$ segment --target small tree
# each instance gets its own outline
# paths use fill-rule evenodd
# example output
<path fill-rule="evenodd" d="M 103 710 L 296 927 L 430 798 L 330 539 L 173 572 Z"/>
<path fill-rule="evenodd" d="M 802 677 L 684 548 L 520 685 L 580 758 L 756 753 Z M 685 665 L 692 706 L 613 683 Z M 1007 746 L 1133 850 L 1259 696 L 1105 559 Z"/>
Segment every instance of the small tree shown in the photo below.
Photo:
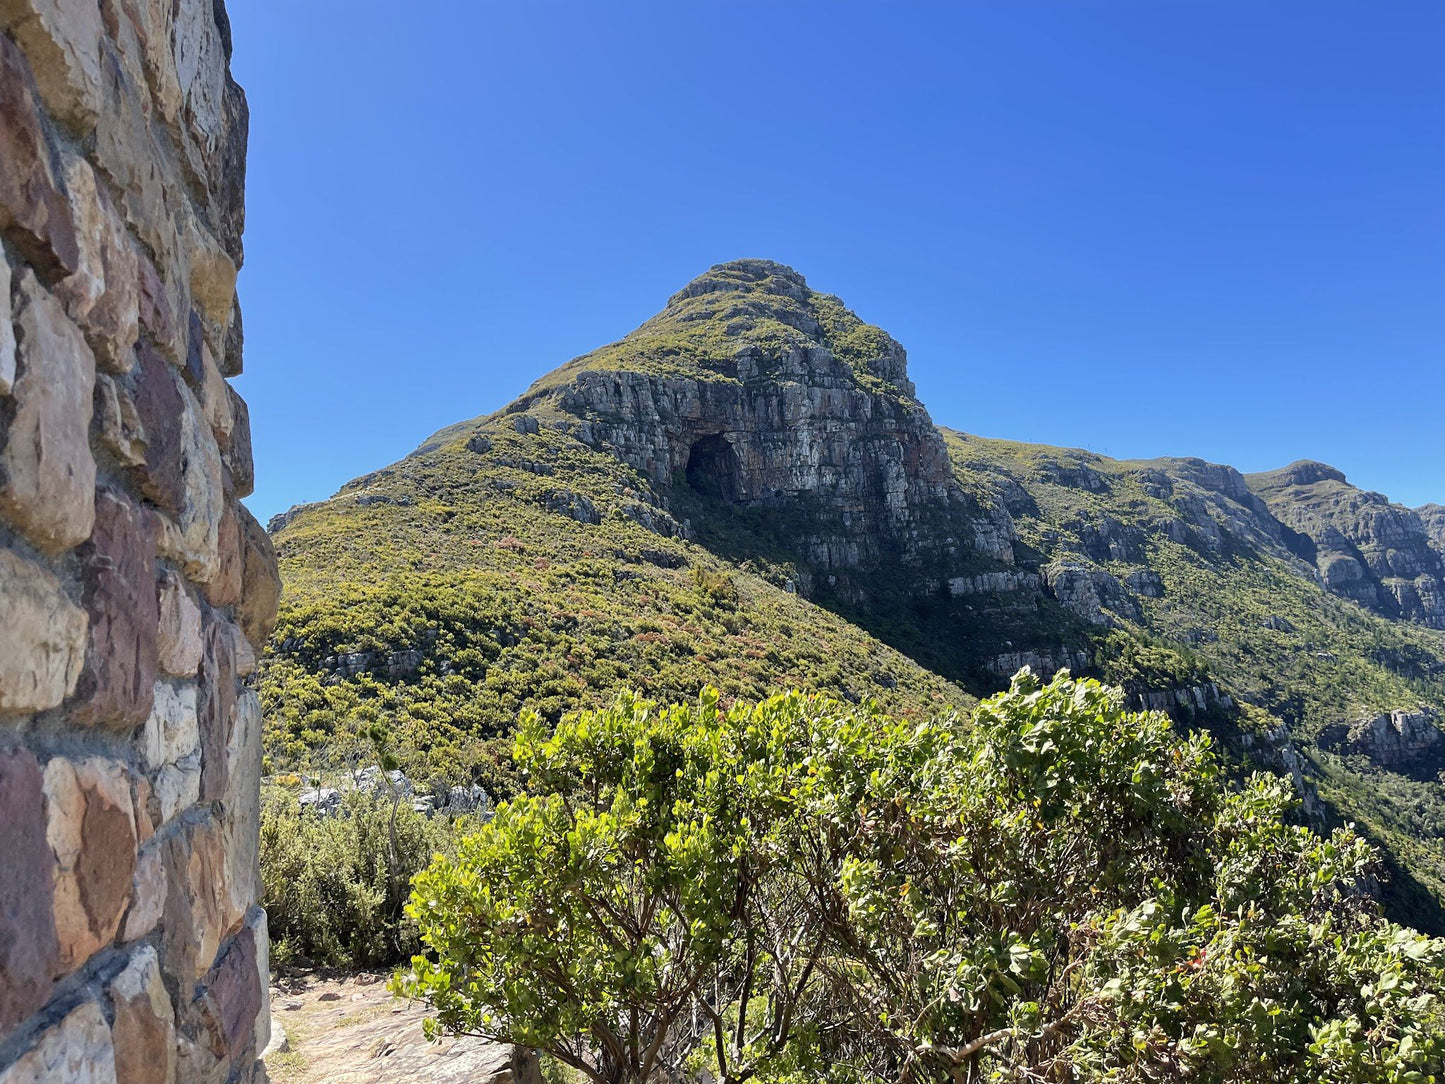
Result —
<path fill-rule="evenodd" d="M 759 1060 L 785 1047 L 792 1031 L 793 978 L 817 938 L 795 937 L 798 905 L 771 883 L 787 807 L 775 793 L 781 777 L 761 755 L 774 729 L 763 722 L 749 730 L 750 715 L 769 715 L 770 707 L 719 712 L 716 690 L 707 690 L 694 707 L 667 707 L 626 695 L 605 711 L 585 713 L 548 735 L 535 715 L 524 716 L 514 753 L 535 793 L 500 805 L 493 820 L 460 846 L 455 860 L 441 859 L 417 878 L 410 909 L 433 956 L 416 958 L 395 989 L 432 1002 L 442 1028 L 542 1049 L 601 1083 L 651 1080 L 661 1070 L 677 1071 L 705 1037 L 713 1041 L 724 1080 L 739 1082 L 752 1075 Z"/>
<path fill-rule="evenodd" d="M 965 724 L 953 716 L 918 724 L 795 693 L 721 713 L 711 691 L 693 708 L 662 708 L 631 696 L 546 732 L 534 716 L 525 719 L 515 747 L 534 794 L 499 808 L 495 821 L 417 878 L 410 910 L 429 950 L 395 988 L 431 1001 L 443 1027 L 544 1049 L 603 1084 L 652 1080 L 661 1072 L 706 1071 L 730 1084 L 757 1078 L 859 1081 L 1151 1082 L 1155 1081 L 1427 1084 L 1445 1072 L 1445 944 L 1387 924 L 1358 887 L 1374 856 L 1349 830 L 1323 838 L 1285 823 L 1285 785 L 1258 777 L 1235 791 L 1224 786 L 1207 737 L 1178 738 L 1163 715 L 1125 712 L 1120 691 L 1060 674 L 1046 685 L 1025 670 Z"/>

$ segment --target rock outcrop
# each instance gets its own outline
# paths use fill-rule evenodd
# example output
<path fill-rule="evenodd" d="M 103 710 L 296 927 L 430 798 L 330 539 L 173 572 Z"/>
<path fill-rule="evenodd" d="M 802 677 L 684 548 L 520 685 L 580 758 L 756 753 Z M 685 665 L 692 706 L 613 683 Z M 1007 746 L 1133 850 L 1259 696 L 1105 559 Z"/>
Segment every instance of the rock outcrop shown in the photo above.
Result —
<path fill-rule="evenodd" d="M 1349 724 L 1329 727 L 1321 734 L 1320 743 L 1323 748 L 1363 754 L 1382 767 L 1414 777 L 1434 780 L 1445 765 L 1445 730 L 1441 730 L 1439 716 L 1430 708 L 1409 711 L 1401 710 L 1380 713 Z"/>
<path fill-rule="evenodd" d="M 798 272 L 767 260 L 742 260 L 716 266 L 673 296 L 664 311 L 622 341 L 578 359 L 542 380 L 510 408 L 525 433 L 545 414 L 591 447 L 606 449 L 644 474 L 660 492 L 675 488 L 735 506 L 806 511 L 796 543 L 814 572 L 843 581 L 855 595 L 867 595 L 865 578 L 849 575 L 884 564 L 948 566 L 963 555 L 1011 565 L 1013 532 L 1007 512 L 971 501 L 954 480 L 946 447 L 907 377 L 905 350 L 885 332 L 862 323 L 834 297 L 813 292 Z"/>
<path fill-rule="evenodd" d="M 220 0 L 147 3 L 136 0 L 8 0 L 0 4 L 0 834 L 0 1081 L 219 1082 L 264 1079 L 255 1057 L 267 1040 L 267 940 L 256 859 L 261 715 L 247 678 L 274 618 L 278 580 L 270 542 L 239 502 L 253 486 L 248 414 L 226 379 L 242 370 L 235 279 L 240 263 L 247 103 L 229 74 L 229 26 Z"/>
<path fill-rule="evenodd" d="M 1350 485 L 1341 471 L 1318 462 L 1300 461 L 1280 470 L 1247 476 L 1250 489 L 1266 501 L 1272 514 L 1290 531 L 1286 539 L 1295 555 L 1314 564 L 1326 589 L 1384 615 L 1414 621 L 1433 628 L 1445 628 L 1445 559 L 1420 513 L 1391 502 L 1381 494 L 1364 491 Z"/>
<path fill-rule="evenodd" d="M 1445 505 L 1431 503 L 1424 505 L 1415 510 L 1427 532 L 1435 549 L 1445 557 Z"/>

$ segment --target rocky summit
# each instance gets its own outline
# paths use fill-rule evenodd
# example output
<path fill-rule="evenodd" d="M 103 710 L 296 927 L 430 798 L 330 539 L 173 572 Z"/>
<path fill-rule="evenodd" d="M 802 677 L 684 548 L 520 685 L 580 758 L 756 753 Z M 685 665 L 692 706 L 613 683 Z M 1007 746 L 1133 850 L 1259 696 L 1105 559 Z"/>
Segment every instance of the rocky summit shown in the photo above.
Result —
<path fill-rule="evenodd" d="M 1323 584 L 1332 592 L 1382 614 L 1420 622 L 1434 628 L 1445 628 L 1445 552 L 1439 538 L 1440 516 L 1434 517 L 1435 534 L 1427 524 L 1427 513 L 1414 511 L 1392 503 L 1381 494 L 1363 491 L 1349 484 L 1343 473 L 1322 463 L 1299 461 L 1277 471 L 1249 476 L 1249 485 L 1262 496 L 1287 530 L 1286 540 L 1293 552 L 1316 567 Z"/>
<path fill-rule="evenodd" d="M 684 484 L 694 492 L 741 507 L 793 509 L 805 501 L 814 522 L 808 535 L 794 539 L 812 571 L 846 580 L 855 596 L 866 595 L 866 579 L 852 574 L 898 561 L 909 566 L 946 563 L 963 551 L 1009 565 L 1013 560 L 1009 518 L 972 501 L 952 476 L 947 450 L 907 375 L 905 350 L 885 332 L 863 323 L 835 297 L 814 292 L 798 272 L 767 260 L 742 260 L 715 267 L 673 295 L 664 310 L 625 339 L 575 360 L 539 381 L 504 413 L 534 416 L 636 468 L 658 491 Z"/>
<path fill-rule="evenodd" d="M 789 268 L 759 259 L 719 264 L 673 295 L 659 314 L 622 339 L 560 366 L 499 412 L 444 428 L 402 461 L 354 480 L 328 501 L 294 509 L 271 525 L 287 588 L 263 666 L 262 691 L 272 763 L 289 768 L 360 753 L 376 720 L 386 720 L 410 777 L 482 785 L 501 797 L 513 786 L 498 750 L 523 706 L 554 719 L 632 686 L 659 698 L 687 698 L 709 683 L 738 698 L 798 685 L 920 717 L 997 690 L 1018 667 L 1087 672 L 1124 687 L 1135 703 L 1211 729 L 1236 761 L 1290 775 L 1313 822 L 1356 821 L 1385 849 L 1392 866 L 1381 890 L 1396 913 L 1422 928 L 1445 930 L 1445 799 L 1435 762 L 1445 736 L 1445 513 L 1436 505 L 1413 511 L 1351 486 L 1337 470 L 1307 461 L 1257 476 L 1189 457 L 1125 462 L 1081 451 L 987 439 L 936 426 L 914 392 L 902 346 Z"/>

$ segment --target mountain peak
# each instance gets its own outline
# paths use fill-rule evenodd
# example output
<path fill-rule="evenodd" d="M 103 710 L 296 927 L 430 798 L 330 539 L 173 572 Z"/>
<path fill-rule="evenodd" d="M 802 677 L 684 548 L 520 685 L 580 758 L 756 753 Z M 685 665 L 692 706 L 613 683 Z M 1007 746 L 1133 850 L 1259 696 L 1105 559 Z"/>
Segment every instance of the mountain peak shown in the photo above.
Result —
<path fill-rule="evenodd" d="M 1291 463 L 1281 468 L 1248 476 L 1251 483 L 1263 487 L 1300 486 L 1308 486 L 1324 481 L 1347 483 L 1346 475 L 1337 468 L 1318 461 L 1303 459 Z"/>
<path fill-rule="evenodd" d="M 787 265 L 765 259 L 739 259 L 715 265 L 670 296 L 665 308 L 621 339 L 572 360 L 535 382 L 525 395 L 508 409 L 523 409 L 539 398 L 567 387 L 588 374 L 615 373 L 741 383 L 799 382 L 813 386 L 849 386 L 916 404 L 914 387 L 907 377 L 906 353 L 900 344 L 880 328 L 865 323 L 837 297 L 810 289 L 803 275 Z"/>
<path fill-rule="evenodd" d="M 669 300 L 669 307 L 685 299 L 715 293 L 768 294 L 804 302 L 811 293 L 804 276 L 787 265 L 766 259 L 745 258 L 717 264 L 688 283 Z"/>

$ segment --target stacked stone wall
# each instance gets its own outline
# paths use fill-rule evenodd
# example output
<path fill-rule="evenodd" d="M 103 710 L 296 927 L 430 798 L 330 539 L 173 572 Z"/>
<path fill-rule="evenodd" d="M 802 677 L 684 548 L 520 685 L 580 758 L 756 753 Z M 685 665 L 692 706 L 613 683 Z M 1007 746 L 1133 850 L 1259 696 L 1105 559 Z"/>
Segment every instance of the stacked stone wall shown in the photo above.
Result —
<path fill-rule="evenodd" d="M 279 585 L 268 537 L 239 502 L 253 487 L 248 410 L 227 379 L 241 373 L 241 319 L 234 292 L 242 248 L 246 99 L 229 74 L 230 28 L 221 0 L 0 0 L 0 1081 L 215 1082 L 264 1080 L 257 1054 L 268 1040 L 267 936 L 258 900 L 257 831 L 261 711 L 250 680 L 274 615 Z"/>

